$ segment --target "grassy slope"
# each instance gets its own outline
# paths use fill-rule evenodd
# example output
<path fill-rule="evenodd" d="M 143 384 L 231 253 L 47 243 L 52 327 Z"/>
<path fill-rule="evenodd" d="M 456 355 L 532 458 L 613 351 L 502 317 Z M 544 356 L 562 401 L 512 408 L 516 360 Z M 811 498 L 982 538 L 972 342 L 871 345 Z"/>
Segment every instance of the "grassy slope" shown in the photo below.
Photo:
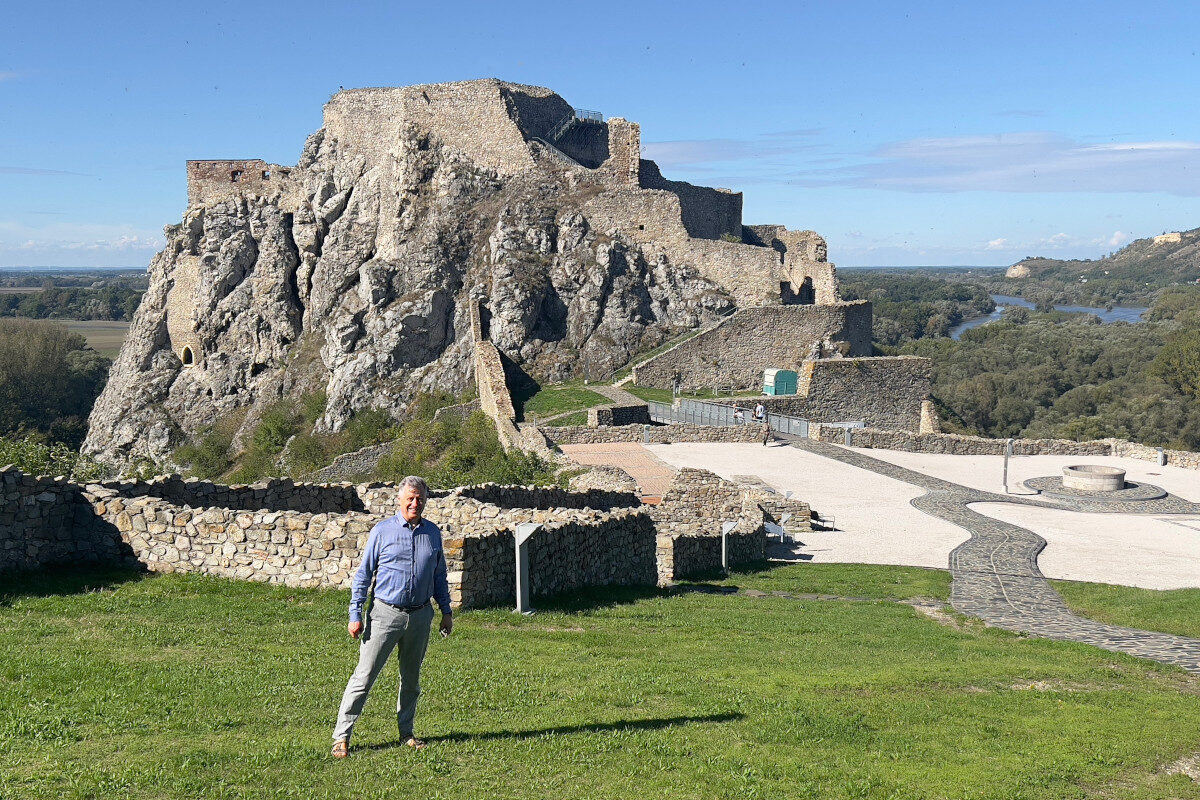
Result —
<path fill-rule="evenodd" d="M 570 411 L 582 410 L 611 402 L 608 398 L 581 386 L 545 387 L 523 402 L 523 413 L 526 419 L 533 419 Z"/>
<path fill-rule="evenodd" d="M 344 631 L 346 592 L 293 590 L 193 576 L 163 576 L 126 581 L 118 574 L 104 590 L 83 593 L 73 580 L 17 581 L 0 614 L 0 797 L 380 797 L 398 792 L 417 797 L 888 797 L 1059 798 L 1107 794 L 1130 798 L 1200 797 L 1200 788 L 1181 777 L 1163 777 L 1157 768 L 1194 749 L 1200 736 L 1200 682 L 1177 671 L 1087 647 L 1018 637 L 971 624 L 959 630 L 939 625 L 894 602 L 816 602 L 628 591 L 577 599 L 570 608 L 543 600 L 538 615 L 524 619 L 503 609 L 463 613 L 450 640 L 434 639 L 428 656 L 419 729 L 433 745 L 421 754 L 397 749 L 391 707 L 395 670 L 387 670 L 360 723 L 351 760 L 336 763 L 325 755 L 336 705 L 356 654 Z M 772 575 L 769 582 L 787 590 L 884 596 L 910 591 L 938 593 L 936 572 L 808 566 Z M 764 575 L 739 575 L 733 582 L 768 581 Z"/>

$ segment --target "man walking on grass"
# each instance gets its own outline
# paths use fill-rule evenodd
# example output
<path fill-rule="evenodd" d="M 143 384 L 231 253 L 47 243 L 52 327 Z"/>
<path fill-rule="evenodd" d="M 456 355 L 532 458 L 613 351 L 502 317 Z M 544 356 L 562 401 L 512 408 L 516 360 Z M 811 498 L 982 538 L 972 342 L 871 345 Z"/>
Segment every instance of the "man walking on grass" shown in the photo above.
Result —
<path fill-rule="evenodd" d="M 397 712 L 400 739 L 405 746 L 420 750 L 426 743 L 414 736 L 413 722 L 420 692 L 419 674 L 428 643 L 433 615 L 431 596 L 441 610 L 440 630 L 443 636 L 451 635 L 453 623 L 441 533 L 437 525 L 421 517 L 429 494 L 425 480 L 409 475 L 400 483 L 400 513 L 373 526 L 351 589 L 349 636 L 361 639 L 358 664 L 346 686 L 334 732 L 332 754 L 336 758 L 346 757 L 353 728 L 362 711 L 371 688 L 394 648 L 399 650 L 400 678 Z M 362 613 L 369 590 L 374 594 L 365 626 Z"/>

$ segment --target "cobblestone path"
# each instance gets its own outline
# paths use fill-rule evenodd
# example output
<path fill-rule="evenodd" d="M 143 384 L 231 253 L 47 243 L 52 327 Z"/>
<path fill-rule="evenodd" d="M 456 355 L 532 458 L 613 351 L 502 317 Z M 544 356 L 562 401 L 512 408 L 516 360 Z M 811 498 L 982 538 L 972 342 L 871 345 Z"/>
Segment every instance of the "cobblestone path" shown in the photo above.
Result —
<path fill-rule="evenodd" d="M 949 566 L 952 575 L 951 604 L 956 611 L 980 618 L 992 626 L 1052 639 L 1078 642 L 1182 667 L 1200 673 L 1200 640 L 1098 623 L 1072 613 L 1038 568 L 1037 557 L 1047 542 L 1029 530 L 984 516 L 966 506 L 976 502 L 1004 502 L 1089 512 L 1150 513 L 1200 513 L 1200 505 L 1171 495 L 1156 501 L 1118 503 L 1077 499 L 1050 501 L 984 492 L 927 475 L 825 443 L 790 437 L 792 446 L 926 489 L 926 494 L 913 500 L 912 505 L 926 513 L 968 530 L 972 537 L 950 553 Z"/>

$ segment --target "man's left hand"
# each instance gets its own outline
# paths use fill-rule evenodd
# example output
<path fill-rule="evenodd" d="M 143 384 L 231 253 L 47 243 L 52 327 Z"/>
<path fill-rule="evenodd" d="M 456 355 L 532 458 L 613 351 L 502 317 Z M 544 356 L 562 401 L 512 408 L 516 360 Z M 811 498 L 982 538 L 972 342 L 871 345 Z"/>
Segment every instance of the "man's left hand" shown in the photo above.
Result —
<path fill-rule="evenodd" d="M 439 629 L 443 637 L 447 637 L 451 634 L 453 627 L 453 618 L 451 613 L 442 613 Z"/>

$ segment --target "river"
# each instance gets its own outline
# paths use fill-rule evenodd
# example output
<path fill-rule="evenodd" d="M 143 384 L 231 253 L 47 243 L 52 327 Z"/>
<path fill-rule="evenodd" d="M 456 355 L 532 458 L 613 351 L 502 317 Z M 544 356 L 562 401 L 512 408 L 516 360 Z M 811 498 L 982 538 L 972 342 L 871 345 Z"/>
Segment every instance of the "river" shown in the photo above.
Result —
<path fill-rule="evenodd" d="M 1014 306 L 1032 310 L 1036 306 L 1023 298 L 998 294 L 991 296 L 997 307 L 990 315 L 979 317 L 963 322 L 951 329 L 950 337 L 957 341 L 965 331 L 999 319 L 1006 307 Z M 1099 317 L 1102 323 L 1122 322 L 1137 323 L 1148 309 L 1143 307 L 1115 307 L 1110 311 L 1102 308 L 1062 305 L 1054 305 L 1055 310 L 1074 313 L 1088 313 Z"/>

